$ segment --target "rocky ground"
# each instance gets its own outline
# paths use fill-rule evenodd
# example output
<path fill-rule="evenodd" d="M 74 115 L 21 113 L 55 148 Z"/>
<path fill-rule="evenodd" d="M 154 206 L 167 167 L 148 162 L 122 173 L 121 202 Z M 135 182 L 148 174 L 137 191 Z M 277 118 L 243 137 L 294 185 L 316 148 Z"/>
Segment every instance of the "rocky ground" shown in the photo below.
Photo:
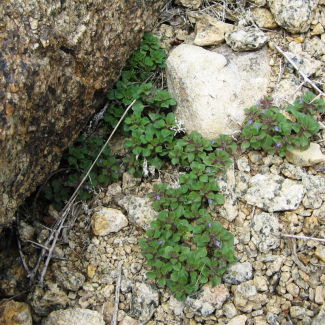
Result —
<path fill-rule="evenodd" d="M 115 306 L 116 288 L 120 289 L 117 320 L 119 324 L 165 324 L 294 325 L 325 325 L 325 216 L 325 159 L 320 150 L 324 152 L 324 130 L 322 130 L 308 153 L 303 155 L 296 153 L 285 158 L 267 155 L 262 152 L 238 152 L 233 161 L 233 165 L 224 176 L 219 176 L 217 180 L 226 199 L 226 203 L 223 207 L 209 211 L 214 218 L 220 221 L 234 235 L 236 255 L 239 261 L 227 271 L 223 278 L 223 283 L 214 288 L 207 284 L 196 294 L 191 295 L 185 302 L 178 302 L 166 288 L 159 288 L 154 281 L 146 278 L 147 267 L 138 242 L 156 214 L 146 196 L 159 181 L 174 183 L 178 176 L 172 167 L 142 181 L 125 172 L 121 181 L 97 192 L 91 202 L 78 204 L 69 219 L 70 228 L 63 231 L 63 237 L 55 249 L 55 255 L 46 274 L 44 287 L 33 286 L 30 291 L 25 292 L 28 282 L 17 248 L 2 241 L 0 288 L 5 296 L 18 295 L 13 299 L 0 302 L 0 324 L 7 324 L 70 324 L 111 324 Z M 209 34 L 206 27 L 200 39 L 198 21 L 205 26 L 201 18 L 203 13 L 229 23 L 255 25 L 269 38 L 268 53 L 272 70 L 268 91 L 270 95 L 276 94 L 282 102 L 292 101 L 293 93 L 301 83 L 301 77 L 293 71 L 279 52 L 274 47 L 275 43 L 284 49 L 299 53 L 301 66 L 310 69 L 308 75 L 315 82 L 324 82 L 325 42 L 324 28 L 325 24 L 324 3 L 320 2 L 310 22 L 298 24 L 299 9 L 290 25 L 284 29 L 279 26 L 284 18 L 276 16 L 278 0 L 268 7 L 263 0 L 240 1 L 227 11 L 220 9 L 220 3 L 215 1 L 189 1 L 181 0 L 178 6 L 167 5 L 155 34 L 161 38 L 163 46 L 169 51 L 180 41 L 191 43 L 197 38 L 201 42 Z M 26 265 L 31 268 L 36 265 L 38 250 L 26 241 L 37 237 L 37 242 L 43 244 L 50 231 L 27 218 L 20 221 L 20 233 Z M 49 223 L 57 217 L 57 213 L 51 206 L 48 213 Z M 116 137 L 113 149 L 121 153 L 121 143 Z M 7 232 L 3 238 L 16 240 Z"/>

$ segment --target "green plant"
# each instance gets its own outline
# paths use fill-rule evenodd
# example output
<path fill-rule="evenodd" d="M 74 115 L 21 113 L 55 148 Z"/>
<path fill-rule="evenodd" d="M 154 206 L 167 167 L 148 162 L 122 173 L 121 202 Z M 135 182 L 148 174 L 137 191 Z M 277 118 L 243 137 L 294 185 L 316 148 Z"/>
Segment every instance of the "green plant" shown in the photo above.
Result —
<path fill-rule="evenodd" d="M 171 211 L 165 210 L 160 211 L 157 219 L 151 223 L 151 229 L 147 231 L 147 238 L 140 239 L 143 254 L 152 270 L 146 274 L 150 278 L 157 279 L 160 286 L 167 286 L 174 292 L 175 296 L 178 300 L 185 300 L 186 296 L 196 291 L 211 278 L 212 287 L 221 282 L 221 278 L 228 265 L 236 261 L 233 253 L 234 249 L 234 243 L 232 234 L 225 230 L 219 222 L 213 221 L 205 209 L 198 210 L 192 221 L 184 217 L 185 214 L 184 207 L 180 205 L 176 209 Z"/>
<path fill-rule="evenodd" d="M 303 150 L 308 148 L 310 144 L 310 137 L 318 133 L 319 129 L 319 125 L 315 119 L 309 114 L 313 114 L 325 111 L 324 103 L 320 98 L 309 104 L 315 97 L 311 92 L 307 92 L 302 98 L 295 101 L 293 106 L 288 106 L 285 110 L 293 115 L 293 119 L 288 119 L 281 113 L 277 107 L 273 106 L 271 98 L 266 98 L 253 107 L 245 110 L 247 116 L 245 120 L 246 124 L 243 129 L 242 134 L 242 148 L 246 149 L 250 148 L 255 149 L 261 149 L 270 154 L 278 154 L 283 157 L 287 151 L 292 151 L 296 146 Z"/>
<path fill-rule="evenodd" d="M 231 163 L 230 155 L 238 147 L 231 136 L 221 135 L 212 141 L 203 138 L 201 134 L 195 131 L 181 138 L 178 132 L 183 130 L 170 109 L 177 103 L 168 92 L 158 89 L 151 83 L 145 81 L 156 68 L 165 68 L 165 54 L 158 44 L 158 39 L 147 33 L 139 49 L 132 55 L 122 72 L 120 80 L 108 95 L 110 102 L 108 109 L 104 115 L 103 131 L 107 133 L 116 125 L 128 105 L 135 100 L 131 114 L 125 118 L 121 131 L 130 138 L 123 143 L 128 153 L 121 159 L 132 175 L 142 177 L 144 171 L 148 165 L 160 170 L 169 160 L 180 173 L 179 186 L 175 189 L 164 183 L 154 186 L 154 191 L 147 196 L 153 198 L 153 207 L 158 213 L 157 220 L 152 222 L 146 238 L 140 238 L 142 253 L 151 269 L 146 276 L 157 279 L 159 286 L 168 286 L 179 300 L 184 300 L 188 294 L 195 292 L 210 279 L 213 286 L 217 285 L 229 264 L 236 262 L 234 254 L 234 240 L 232 234 L 223 228 L 220 222 L 213 220 L 208 212 L 208 206 L 224 203 L 224 199 L 215 180 L 216 173 L 224 172 Z M 297 146 L 303 149 L 309 147 L 309 139 L 319 131 L 319 125 L 312 116 L 325 111 L 324 101 L 307 92 L 302 99 L 295 101 L 293 105 L 287 107 L 286 111 L 292 115 L 292 120 L 285 117 L 273 104 L 271 98 L 265 98 L 252 107 L 245 110 L 247 116 L 240 140 L 242 148 L 262 149 L 271 154 L 283 155 Z M 72 190 L 77 188 L 103 145 L 103 138 L 81 136 L 72 147 L 68 149 L 64 155 L 65 162 L 74 168 L 73 172 L 58 180 L 51 181 L 45 191 L 47 199 L 54 201 L 58 208 L 62 207 L 62 202 L 68 199 Z M 92 195 L 92 190 L 96 185 L 106 186 L 120 177 L 118 160 L 110 154 L 110 149 L 106 148 L 91 171 L 85 184 L 78 193 L 80 199 L 89 199 Z"/>

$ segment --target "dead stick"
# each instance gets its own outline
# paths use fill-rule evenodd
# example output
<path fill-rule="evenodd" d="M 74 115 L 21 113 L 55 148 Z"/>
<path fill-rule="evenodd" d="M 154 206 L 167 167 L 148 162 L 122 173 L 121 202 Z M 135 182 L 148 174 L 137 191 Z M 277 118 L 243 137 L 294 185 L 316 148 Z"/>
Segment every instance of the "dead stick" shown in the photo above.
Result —
<path fill-rule="evenodd" d="M 325 239 L 316 238 L 304 236 L 291 235 L 287 234 L 280 233 L 276 234 L 281 237 L 294 238 L 298 239 L 311 240 L 323 242 L 325 242 Z"/>
<path fill-rule="evenodd" d="M 112 320 L 112 325 L 116 325 L 117 323 L 119 299 L 121 283 L 121 279 L 122 263 L 124 262 L 120 261 L 118 265 L 117 276 L 116 288 L 115 297 L 115 301 L 114 312 Z"/>
<path fill-rule="evenodd" d="M 297 71 L 304 79 L 307 82 L 313 87 L 316 91 L 324 96 L 325 96 L 325 93 L 320 90 L 315 84 L 315 83 L 310 80 L 303 71 L 301 71 L 297 65 L 295 63 L 287 54 L 283 52 L 281 48 L 275 44 L 273 44 L 274 46 L 277 50 L 279 52 L 286 58 Z"/>

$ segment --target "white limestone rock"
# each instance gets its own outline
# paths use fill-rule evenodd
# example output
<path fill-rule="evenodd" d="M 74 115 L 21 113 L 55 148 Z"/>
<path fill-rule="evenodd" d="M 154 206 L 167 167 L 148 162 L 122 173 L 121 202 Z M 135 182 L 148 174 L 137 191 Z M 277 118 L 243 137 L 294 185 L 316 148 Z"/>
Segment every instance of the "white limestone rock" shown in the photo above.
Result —
<path fill-rule="evenodd" d="M 105 325 L 103 317 L 99 312 L 87 309 L 76 308 L 70 309 L 53 311 L 46 319 L 42 324 L 47 325 L 67 324 L 72 325 Z"/>
<path fill-rule="evenodd" d="M 293 210 L 298 208 L 299 204 L 300 204 L 304 195 L 304 186 L 293 180 L 287 179 L 275 174 L 257 174 L 251 178 L 247 191 L 243 198 L 244 201 L 251 205 L 256 206 L 264 210 L 269 212 Z"/>
<path fill-rule="evenodd" d="M 138 319 L 140 324 L 144 324 L 148 322 L 151 318 L 157 308 L 159 304 L 159 292 L 155 286 L 144 283 L 137 282 L 132 291 L 132 296 L 130 308 L 130 312 L 129 316 Z"/>
<path fill-rule="evenodd" d="M 226 43 L 231 47 L 233 51 L 248 51 L 260 49 L 269 39 L 269 37 L 259 30 L 254 28 L 250 28 L 239 29 L 235 31 L 225 34 Z"/>
<path fill-rule="evenodd" d="M 266 94 L 270 69 L 266 48 L 256 52 L 235 53 L 226 46 L 219 47 L 214 53 L 192 45 L 182 44 L 174 49 L 167 60 L 167 77 L 168 89 L 172 96 L 176 99 L 178 104 L 175 112 L 178 120 L 182 121 L 189 133 L 195 130 L 199 132 L 207 139 L 214 139 L 220 134 L 226 134 L 240 129 L 239 124 L 243 122 L 245 117 L 244 109 L 253 105 Z"/>
<path fill-rule="evenodd" d="M 219 310 L 230 295 L 228 289 L 224 284 L 220 284 L 213 288 L 212 288 L 210 283 L 207 283 L 196 293 L 189 295 L 184 303 L 191 308 L 197 315 L 201 316 L 206 317 L 212 314 L 215 310 Z"/>
<path fill-rule="evenodd" d="M 252 9 L 252 13 L 255 21 L 257 25 L 261 28 L 274 29 L 278 27 L 278 26 L 271 12 L 266 8 L 261 8 L 257 7 Z"/>
<path fill-rule="evenodd" d="M 150 199 L 146 197 L 126 196 L 118 202 L 118 205 L 122 207 L 127 210 L 128 214 L 128 218 L 130 222 L 136 224 L 146 230 L 150 228 L 150 223 L 155 219 L 158 214 L 152 207 L 152 203 Z"/>
<path fill-rule="evenodd" d="M 224 195 L 225 201 L 224 205 L 214 205 L 210 208 L 216 212 L 222 217 L 229 221 L 233 220 L 237 217 L 238 213 L 238 196 L 236 192 L 236 182 L 234 168 L 228 168 L 225 174 L 221 176 L 216 177 L 216 181 L 220 188 L 220 193 Z"/>
<path fill-rule="evenodd" d="M 310 147 L 306 150 L 302 151 L 298 149 L 294 149 L 293 151 L 287 153 L 286 156 L 287 160 L 293 164 L 302 167 L 312 166 L 319 163 L 324 162 L 325 162 L 325 155 L 323 155 L 320 149 L 320 145 L 316 143 L 310 143 Z"/>
<path fill-rule="evenodd" d="M 248 280 L 252 279 L 253 273 L 253 271 L 252 264 L 248 262 L 243 262 L 245 263 L 237 263 L 229 267 L 223 277 L 223 281 L 224 281 L 231 284 L 239 284 Z"/>
<path fill-rule="evenodd" d="M 125 216 L 120 210 L 109 208 L 103 207 L 99 207 L 96 211 L 91 218 L 93 231 L 96 236 L 104 236 L 108 234 L 113 232 L 117 232 L 128 225 L 128 220 Z"/>
<path fill-rule="evenodd" d="M 217 19 L 207 15 L 203 15 L 197 22 L 195 27 L 196 37 L 195 35 L 194 45 L 203 46 L 219 45 L 225 41 L 225 34 L 230 32 L 234 30 L 234 25 L 228 24 L 218 20 Z"/>
<path fill-rule="evenodd" d="M 264 213 L 258 213 L 254 215 L 251 223 L 252 233 L 252 242 L 256 245 L 260 252 L 266 253 L 273 249 L 276 249 L 280 244 L 280 238 L 276 235 L 279 231 L 279 223 L 278 219 L 274 214 Z"/>
<path fill-rule="evenodd" d="M 313 14 L 318 4 L 318 0 L 294 0 L 290 1 L 286 0 L 269 0 L 268 2 L 271 11 L 278 25 L 279 25 L 291 33 L 303 33 L 308 31 L 311 22 L 313 18 Z"/>

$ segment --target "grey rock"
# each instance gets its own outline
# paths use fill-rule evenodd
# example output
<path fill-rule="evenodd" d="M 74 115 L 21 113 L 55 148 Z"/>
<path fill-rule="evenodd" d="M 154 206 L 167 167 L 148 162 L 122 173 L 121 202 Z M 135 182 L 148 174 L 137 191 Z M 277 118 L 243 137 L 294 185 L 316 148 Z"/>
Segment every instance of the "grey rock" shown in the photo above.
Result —
<path fill-rule="evenodd" d="M 303 319 L 305 315 L 306 309 L 306 308 L 298 306 L 291 306 L 290 309 L 290 316 L 293 318 L 299 319 Z"/>
<path fill-rule="evenodd" d="M 233 32 L 228 33 L 225 35 L 226 43 L 231 47 L 233 51 L 248 51 L 260 49 L 270 38 L 261 31 L 254 28 L 246 28 L 244 29 L 239 29 Z"/>
<path fill-rule="evenodd" d="M 267 175 L 257 174 L 250 179 L 249 187 L 246 194 L 244 195 L 243 200 L 252 205 L 263 209 L 269 212 L 280 211 L 293 210 L 297 208 L 301 202 L 304 194 L 304 189 L 303 185 L 275 174 L 265 174 Z"/>
<path fill-rule="evenodd" d="M 240 316 L 236 316 L 227 323 L 229 325 L 245 325 L 247 320 L 247 316 L 245 315 L 238 315 Z"/>
<path fill-rule="evenodd" d="M 186 306 L 190 307 L 197 315 L 201 316 L 206 317 L 212 314 L 215 310 L 219 310 L 222 306 L 229 296 L 229 292 L 226 286 L 222 284 L 217 285 L 216 287 L 212 288 L 210 283 L 207 283 L 196 293 L 188 296 L 185 302 Z"/>
<path fill-rule="evenodd" d="M 309 39 L 304 42 L 302 47 L 304 51 L 305 51 L 317 59 L 322 59 L 322 55 L 323 57 L 325 54 L 325 46 L 324 42 L 322 42 L 317 36 L 310 39 Z"/>
<path fill-rule="evenodd" d="M 130 316 L 136 318 L 141 324 L 145 324 L 150 320 L 152 316 L 159 304 L 159 292 L 155 286 L 144 283 L 136 283 L 133 289 L 130 310 Z"/>
<path fill-rule="evenodd" d="M 96 212 L 91 216 L 92 227 L 93 231 L 96 236 L 104 236 L 110 233 L 117 232 L 128 225 L 128 221 L 125 215 L 120 211 L 116 209 L 108 208 L 104 207 L 100 207 L 96 209 Z"/>
<path fill-rule="evenodd" d="M 325 304 L 323 304 L 320 309 L 319 313 L 313 318 L 311 325 L 322 325 L 324 324 L 325 314 Z"/>
<path fill-rule="evenodd" d="M 279 25 L 291 33 L 304 33 L 309 29 L 311 21 L 313 17 L 313 13 L 316 8 L 318 4 L 318 0 L 296 0 L 288 2 L 287 0 L 269 0 L 269 6 L 271 11 L 278 25 Z"/>
<path fill-rule="evenodd" d="M 218 20 L 217 19 L 207 15 L 203 15 L 197 22 L 195 27 L 196 37 L 195 35 L 194 45 L 203 46 L 219 45 L 225 41 L 225 34 L 232 31 L 234 29 L 234 25 L 228 24 Z"/>
<path fill-rule="evenodd" d="M 266 316 L 267 322 L 271 325 L 279 325 L 280 323 L 279 324 L 279 319 L 278 315 L 275 314 L 271 312 L 268 312 Z"/>
<path fill-rule="evenodd" d="M 236 308 L 232 302 L 226 302 L 223 306 L 222 311 L 223 309 L 224 314 L 228 319 L 232 319 L 234 317 L 238 314 L 238 312 Z"/>
<path fill-rule="evenodd" d="M 266 304 L 267 300 L 267 296 L 264 294 L 260 294 L 258 293 L 253 281 L 251 279 L 250 281 L 244 282 L 235 287 L 233 291 L 234 293 L 234 304 L 238 310 L 243 311 L 241 312 L 250 313 L 253 309 L 260 309 L 262 305 Z"/>
<path fill-rule="evenodd" d="M 296 180 L 301 180 L 305 173 L 302 168 L 299 167 L 289 163 L 285 162 L 280 166 L 280 170 L 282 174 L 288 178 L 290 178 Z"/>
<path fill-rule="evenodd" d="M 239 129 L 239 124 L 245 119 L 244 107 L 250 107 L 266 93 L 270 69 L 267 57 L 266 48 L 256 52 L 236 53 L 226 46 L 221 46 L 213 52 L 191 45 L 183 44 L 175 48 L 171 53 L 167 61 L 167 78 L 168 88 L 173 97 L 177 100 L 176 115 L 178 119 L 183 122 L 188 133 L 196 130 L 208 139 L 214 139 L 220 134 L 227 134 Z"/>
<path fill-rule="evenodd" d="M 69 301 L 67 296 L 65 292 L 56 285 L 58 284 L 50 283 L 45 283 L 43 287 L 41 286 L 36 286 L 30 295 L 29 293 L 28 300 L 36 313 L 41 316 L 46 316 L 54 310 L 63 309 L 67 308 L 69 305 Z"/>
<path fill-rule="evenodd" d="M 298 149 L 294 149 L 293 151 L 289 152 L 287 152 L 286 157 L 288 161 L 296 165 L 301 167 L 312 166 L 319 163 L 324 162 L 325 162 L 325 155 L 321 152 L 320 147 L 320 145 L 316 143 L 310 143 L 310 147 L 306 150 L 302 151 Z"/>
<path fill-rule="evenodd" d="M 4 300 L 0 302 L 0 324 L 7 325 L 32 325 L 33 323 L 32 312 L 30 307 L 27 303 L 8 300 L 8 301 Z"/>
<path fill-rule="evenodd" d="M 306 76 L 310 76 L 314 74 L 321 66 L 322 62 L 319 61 L 312 58 L 311 55 L 306 52 L 295 53 L 289 52 L 285 52 L 286 54 L 296 65 Z M 291 73 L 295 71 L 291 63 L 287 62 L 286 67 Z"/>
<path fill-rule="evenodd" d="M 275 215 L 267 213 L 258 213 L 254 215 L 251 223 L 252 233 L 252 241 L 257 247 L 260 251 L 266 253 L 273 249 L 279 247 L 280 243 L 280 238 L 274 235 L 279 231 L 279 223 L 278 219 Z"/>
<path fill-rule="evenodd" d="M 128 218 L 130 222 L 136 224 L 146 230 L 150 228 L 150 223 L 154 220 L 158 213 L 152 208 L 150 199 L 146 197 L 126 196 L 118 202 L 120 206 L 127 210 L 128 214 Z"/>
<path fill-rule="evenodd" d="M 297 90 L 299 86 L 300 82 L 299 78 L 294 76 L 293 74 L 289 74 L 287 77 L 282 79 L 276 86 L 274 92 L 272 96 L 274 105 L 281 108 L 284 108 L 288 106 L 288 102 L 286 101 L 292 101 L 292 103 L 295 99 L 303 94 L 301 89 Z"/>
<path fill-rule="evenodd" d="M 0 113 L 0 227 L 10 226 L 15 217 L 14 211 L 59 165 L 63 151 L 73 143 L 95 113 L 103 107 L 107 101 L 106 95 L 120 76 L 121 70 L 130 54 L 138 47 L 144 32 L 152 29 L 156 22 L 161 9 L 167 2 L 166 0 L 149 1 L 127 0 L 103 0 L 67 1 L 49 0 L 45 2 L 36 0 L 16 0 L 15 2 L 1 1 L 0 19 L 1 23 L 0 46 L 1 50 Z"/>
<path fill-rule="evenodd" d="M 54 311 L 44 320 L 42 324 L 45 325 L 70 324 L 68 325 L 105 325 L 103 317 L 99 312 L 87 309 L 76 308 L 72 309 Z"/>
<path fill-rule="evenodd" d="M 252 9 L 252 13 L 255 21 L 258 27 L 262 28 L 273 29 L 277 28 L 278 26 L 271 12 L 266 8 L 261 8 L 257 7 Z"/>
<path fill-rule="evenodd" d="M 262 156 L 261 152 L 257 151 L 249 151 L 248 154 L 248 156 L 252 162 L 253 163 L 259 165 L 263 164 L 263 154 Z"/>
<path fill-rule="evenodd" d="M 229 221 L 234 220 L 238 214 L 238 197 L 235 190 L 236 188 L 236 183 L 234 169 L 232 168 L 228 168 L 225 175 L 220 176 L 216 177 L 216 181 L 220 188 L 220 193 L 224 195 L 225 199 L 225 203 L 222 205 L 215 205 L 211 208 L 216 212 L 219 213 L 222 217 Z"/>
<path fill-rule="evenodd" d="M 61 267 L 60 270 L 56 270 L 54 271 L 54 275 L 58 284 L 67 289 L 67 290 L 76 291 L 82 286 L 85 281 L 85 276 L 79 272 L 76 271 L 72 269 L 65 267 Z"/>
<path fill-rule="evenodd" d="M 245 263 L 237 263 L 229 267 L 223 277 L 223 281 L 224 281 L 231 284 L 239 284 L 243 282 L 245 282 L 253 278 L 253 271 L 252 264 L 248 262 L 243 262 Z"/>
<path fill-rule="evenodd" d="M 35 233 L 35 229 L 32 226 L 21 220 L 19 223 L 19 236 L 22 241 L 25 242 L 28 240 L 32 240 Z"/>
<path fill-rule="evenodd" d="M 325 203 L 323 203 L 321 207 L 319 209 L 315 209 L 313 212 L 312 217 L 313 217 L 317 218 L 320 222 L 321 224 L 325 224 Z"/>
<path fill-rule="evenodd" d="M 169 300 L 169 305 L 170 309 L 174 312 L 175 315 L 181 315 L 185 306 L 185 302 L 181 301 L 178 301 L 175 297 L 171 296 Z"/>

